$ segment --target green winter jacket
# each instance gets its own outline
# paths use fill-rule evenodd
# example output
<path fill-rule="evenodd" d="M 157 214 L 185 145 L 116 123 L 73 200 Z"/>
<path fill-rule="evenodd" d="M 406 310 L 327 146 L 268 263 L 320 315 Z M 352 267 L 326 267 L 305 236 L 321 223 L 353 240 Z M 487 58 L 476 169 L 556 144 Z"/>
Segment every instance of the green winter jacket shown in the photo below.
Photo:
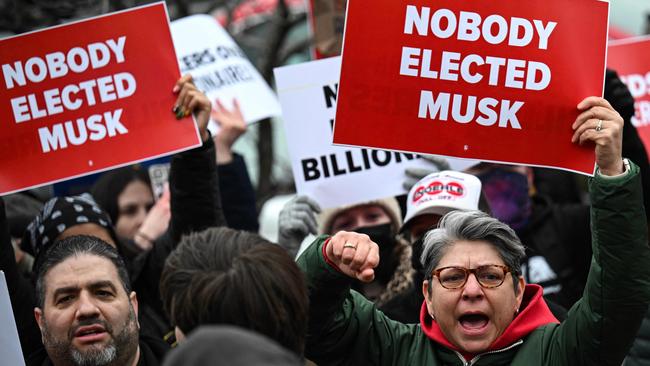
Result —
<path fill-rule="evenodd" d="M 638 167 L 633 164 L 625 176 L 613 178 L 603 178 L 597 174 L 590 182 L 593 259 L 583 298 L 570 309 L 567 319 L 561 324 L 556 323 L 543 302 L 539 287 L 528 286 L 525 291 L 524 308 L 489 351 L 464 358 L 446 339 L 436 337 L 437 324 L 423 311 L 421 324 L 404 324 L 391 320 L 358 293 L 350 290 L 351 280 L 327 263 L 323 255 L 323 245 L 328 237 L 321 236 L 298 258 L 298 264 L 306 274 L 310 293 L 310 321 L 305 356 L 320 366 L 335 365 L 519 365 L 523 366 L 546 365 L 620 365 L 633 340 L 650 301 L 650 250 Z"/>

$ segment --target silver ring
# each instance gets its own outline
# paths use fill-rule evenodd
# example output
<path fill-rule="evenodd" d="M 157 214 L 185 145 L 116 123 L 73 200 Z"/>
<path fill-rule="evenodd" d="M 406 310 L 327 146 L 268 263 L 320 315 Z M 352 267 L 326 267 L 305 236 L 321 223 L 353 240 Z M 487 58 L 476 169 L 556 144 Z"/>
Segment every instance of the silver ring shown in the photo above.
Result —
<path fill-rule="evenodd" d="M 357 245 L 358 244 L 350 243 L 350 242 L 346 242 L 345 244 L 344 242 L 343 248 L 348 248 L 355 249 L 356 251 Z"/>
<path fill-rule="evenodd" d="M 602 129 L 603 120 L 601 119 L 599 119 L 597 124 L 596 129 L 595 127 L 596 132 L 600 132 Z"/>

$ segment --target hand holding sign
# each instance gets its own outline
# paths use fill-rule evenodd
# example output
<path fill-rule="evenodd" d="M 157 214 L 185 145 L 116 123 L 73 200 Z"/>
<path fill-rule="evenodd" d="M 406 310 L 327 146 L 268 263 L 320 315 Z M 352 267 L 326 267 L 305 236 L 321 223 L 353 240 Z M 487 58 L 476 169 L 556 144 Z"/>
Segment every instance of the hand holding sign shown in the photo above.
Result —
<path fill-rule="evenodd" d="M 583 111 L 578 117 L 572 126 L 575 131 L 571 141 L 575 143 L 578 142 L 582 145 L 587 141 L 595 142 L 596 146 L 595 150 L 596 158 L 596 162 L 602 174 L 608 176 L 620 174 L 624 172 L 624 166 L 622 156 L 622 133 L 624 121 L 620 115 L 611 106 L 607 100 L 597 97 L 589 97 L 578 103 L 578 109 Z"/>
<path fill-rule="evenodd" d="M 177 120 L 188 116 L 192 113 L 194 113 L 201 138 L 204 143 L 211 137 L 207 131 L 207 126 L 210 118 L 211 104 L 207 96 L 198 90 L 194 84 L 191 75 L 186 74 L 177 81 L 172 91 L 178 94 L 178 98 L 172 111 L 176 114 Z"/>

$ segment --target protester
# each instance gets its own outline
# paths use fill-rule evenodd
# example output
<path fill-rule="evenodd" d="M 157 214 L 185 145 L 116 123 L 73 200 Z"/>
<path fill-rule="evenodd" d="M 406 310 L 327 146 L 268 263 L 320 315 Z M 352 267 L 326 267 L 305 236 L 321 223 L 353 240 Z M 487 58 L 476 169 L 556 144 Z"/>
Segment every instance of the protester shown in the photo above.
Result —
<path fill-rule="evenodd" d="M 414 271 L 413 280 L 408 289 L 397 295 L 379 308 L 390 318 L 405 323 L 419 323 L 419 310 L 424 300 L 421 289 L 421 284 L 424 280 L 426 273 L 419 259 L 421 255 L 424 235 L 428 230 L 436 227 L 441 217 L 445 214 L 454 210 L 479 210 L 479 203 L 481 199 L 481 182 L 474 176 L 460 172 L 445 170 L 440 172 L 432 173 L 412 184 L 406 199 L 406 215 L 399 233 L 410 243 L 412 250 L 411 263 Z M 489 207 L 481 207 L 486 212 Z"/>
<path fill-rule="evenodd" d="M 301 271 L 285 250 L 255 234 L 221 227 L 209 229 L 184 237 L 179 245 L 168 257 L 160 281 L 160 288 L 165 310 L 177 330 L 177 340 L 200 326 L 208 324 L 230 324 L 253 330 L 269 337 L 296 354 L 302 356 L 307 322 L 308 303 L 306 286 Z"/>
<path fill-rule="evenodd" d="M 163 364 L 165 366 L 203 366 L 207 365 L 216 366 L 299 366 L 303 364 L 296 355 L 265 336 L 241 328 L 229 326 L 201 326 L 190 334 L 188 338 L 175 350 L 170 353 Z"/>
<path fill-rule="evenodd" d="M 123 244 L 123 255 L 132 258 L 144 251 L 151 249 L 155 240 L 162 236 L 167 229 L 171 214 L 169 204 L 169 195 L 165 195 L 162 200 L 155 202 L 148 173 L 138 165 L 134 165 L 107 172 L 101 176 L 91 189 L 91 194 L 102 209 L 106 211 L 115 227 L 115 231 L 119 239 Z"/>
<path fill-rule="evenodd" d="M 173 329 L 164 315 L 158 285 L 164 261 L 184 234 L 213 226 L 220 226 L 224 224 L 219 197 L 219 189 L 216 167 L 214 145 L 207 129 L 211 108 L 209 100 L 191 83 L 191 77 L 187 75 L 178 80 L 172 91 L 179 96 L 173 112 L 180 118 L 194 112 L 204 146 L 174 156 L 171 163 L 170 182 L 172 217 L 168 230 L 151 250 L 127 263 L 133 285 L 139 296 L 139 320 L 142 332 L 161 339 Z M 94 235 L 117 247 L 118 252 L 122 252 L 122 244 L 113 233 L 108 216 L 96 206 L 76 207 L 74 198 L 68 197 L 46 204 L 40 221 L 46 225 L 34 224 L 22 243 L 23 247 L 32 248 L 36 257 L 36 269 L 40 258 L 55 241 L 74 235 Z M 13 265 L 5 259 L 5 252 L 14 256 L 10 240 L 0 242 L 2 257 L 0 267 L 7 275 L 9 291 L 16 320 L 19 325 L 19 334 L 24 353 L 28 354 L 42 347 L 40 336 L 34 337 L 34 315 L 26 317 L 25 308 L 34 309 L 34 298 L 26 295 L 33 292 L 32 285 L 16 274 L 15 259 Z M 71 214 L 67 215 L 52 209 L 60 201 Z M 85 212 L 97 214 L 97 219 L 91 223 L 89 215 L 78 215 L 77 208 Z M 46 231 L 45 226 L 54 228 Z"/>
<path fill-rule="evenodd" d="M 650 302 L 650 251 L 638 167 L 621 156 L 622 119 L 604 99 L 590 96 L 577 105 L 581 113 L 573 124 L 574 134 L 572 141 L 579 144 L 594 143 L 598 170 L 591 182 L 593 256 L 591 272 L 583 295 L 561 325 L 557 322 L 542 299 L 542 289 L 536 285 L 525 285 L 519 262 L 524 255 L 524 248 L 512 228 L 478 211 L 454 211 L 443 218 L 438 229 L 429 232 L 425 238 L 422 260 L 428 274 L 421 288 L 426 299 L 422 308 L 420 325 L 406 325 L 390 320 L 359 294 L 348 291 L 352 278 L 370 282 L 380 258 L 379 246 L 364 236 L 342 231 L 329 239 L 321 236 L 297 261 L 307 276 L 310 296 L 310 324 L 306 356 L 320 364 L 375 364 L 380 365 L 477 363 L 481 364 L 620 365 Z"/>
<path fill-rule="evenodd" d="M 354 289 L 360 292 L 380 306 L 408 288 L 412 282 L 413 272 L 410 261 L 411 255 L 411 249 L 408 243 L 397 235 L 402 222 L 401 213 L 397 200 L 393 197 L 327 209 L 322 211 L 316 220 L 315 212 L 320 211 L 319 205 L 309 198 L 302 196 L 298 196 L 285 205 L 280 213 L 279 222 L 279 244 L 290 250 L 292 254 L 303 240 L 315 227 L 318 222 L 318 233 L 330 235 L 342 230 L 351 231 L 368 235 L 372 240 L 380 245 L 381 253 L 383 259 L 376 271 L 375 280 L 369 283 L 358 282 L 353 285 Z"/>
<path fill-rule="evenodd" d="M 162 340 L 139 337 L 138 304 L 136 293 L 132 289 L 124 262 L 113 246 L 93 236 L 72 236 L 58 241 L 49 248 L 38 269 L 36 284 L 36 306 L 34 313 L 41 332 L 45 351 L 32 355 L 29 364 L 40 365 L 159 365 L 168 348 Z"/>

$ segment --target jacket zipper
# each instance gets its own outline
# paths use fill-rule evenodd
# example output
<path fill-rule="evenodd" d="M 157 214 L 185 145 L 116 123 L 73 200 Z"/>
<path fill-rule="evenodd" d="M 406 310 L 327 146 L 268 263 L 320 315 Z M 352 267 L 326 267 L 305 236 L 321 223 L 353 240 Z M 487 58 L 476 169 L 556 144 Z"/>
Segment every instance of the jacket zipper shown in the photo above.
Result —
<path fill-rule="evenodd" d="M 514 343 L 507 347 L 497 350 L 490 351 L 480 354 L 476 356 L 468 362 L 465 359 L 462 355 L 462 354 L 457 351 L 453 352 L 458 356 L 461 361 L 463 366 L 473 366 L 482 356 L 492 354 L 503 352 L 507 351 L 523 343 L 523 342 L 522 338 Z"/>

